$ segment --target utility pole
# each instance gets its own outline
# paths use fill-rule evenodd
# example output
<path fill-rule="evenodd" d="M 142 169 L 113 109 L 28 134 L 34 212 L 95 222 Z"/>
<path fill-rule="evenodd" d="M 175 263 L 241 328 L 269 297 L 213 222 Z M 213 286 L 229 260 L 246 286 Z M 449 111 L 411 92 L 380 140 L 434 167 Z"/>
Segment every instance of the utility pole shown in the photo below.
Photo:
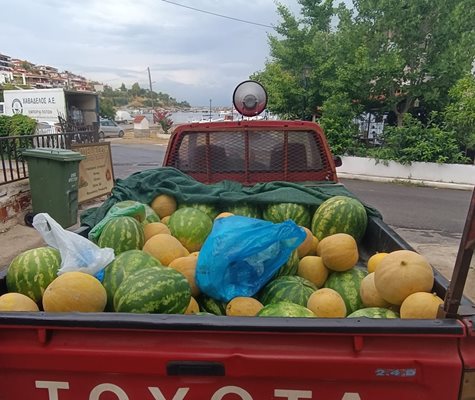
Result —
<path fill-rule="evenodd" d="M 211 115 L 212 111 L 212 99 L 209 99 L 210 106 L 209 109 L 209 119 L 211 123 L 212 117 Z"/>
<path fill-rule="evenodd" d="M 151 101 L 152 110 L 154 109 L 153 94 L 152 83 L 150 69 L 151 68 L 147 67 L 149 82 L 150 93 Z"/>

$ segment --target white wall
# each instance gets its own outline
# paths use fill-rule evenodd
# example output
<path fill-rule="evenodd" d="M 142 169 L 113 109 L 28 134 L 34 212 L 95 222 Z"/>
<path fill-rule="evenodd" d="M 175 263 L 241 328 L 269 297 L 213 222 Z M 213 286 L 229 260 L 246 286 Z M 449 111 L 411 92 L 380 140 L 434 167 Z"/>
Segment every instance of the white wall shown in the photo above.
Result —
<path fill-rule="evenodd" d="M 403 165 L 393 161 L 388 161 L 386 166 L 382 161 L 378 163 L 375 159 L 358 157 L 350 157 L 342 156 L 342 166 L 337 168 L 337 174 L 343 177 L 346 175 L 355 178 L 374 177 L 375 179 L 382 178 L 382 179 L 436 182 L 451 184 L 470 185 L 475 185 L 475 165 L 445 164 L 414 162 L 409 165 Z"/>

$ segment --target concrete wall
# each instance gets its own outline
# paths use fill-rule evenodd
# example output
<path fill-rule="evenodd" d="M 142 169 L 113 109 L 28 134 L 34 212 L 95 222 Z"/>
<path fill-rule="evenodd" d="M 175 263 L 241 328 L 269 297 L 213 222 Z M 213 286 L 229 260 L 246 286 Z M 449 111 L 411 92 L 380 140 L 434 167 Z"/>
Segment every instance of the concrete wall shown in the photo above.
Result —
<path fill-rule="evenodd" d="M 342 166 L 337 168 L 337 173 L 343 177 L 344 176 L 363 179 L 370 178 L 385 180 L 401 180 L 436 183 L 440 183 L 475 186 L 475 165 L 444 164 L 430 163 L 414 162 L 409 165 L 403 165 L 393 161 L 385 163 L 381 162 L 378 163 L 375 159 L 358 157 L 342 157 Z"/>

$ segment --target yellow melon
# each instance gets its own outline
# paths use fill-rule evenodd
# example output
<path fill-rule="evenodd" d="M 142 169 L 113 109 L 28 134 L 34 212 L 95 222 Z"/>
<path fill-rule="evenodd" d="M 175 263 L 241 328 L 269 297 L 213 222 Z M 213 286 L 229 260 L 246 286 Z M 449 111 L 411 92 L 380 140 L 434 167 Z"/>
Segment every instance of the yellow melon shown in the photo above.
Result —
<path fill-rule="evenodd" d="M 297 275 L 308 280 L 312 282 L 319 288 L 323 286 L 328 276 L 329 272 L 327 268 L 324 264 L 322 258 L 318 256 L 306 256 L 299 260 Z"/>
<path fill-rule="evenodd" d="M 230 212 L 223 212 L 219 214 L 213 219 L 216 220 L 221 218 L 230 217 L 228 216 L 233 216 L 234 214 Z"/>
<path fill-rule="evenodd" d="M 312 293 L 309 298 L 307 304 L 307 308 L 311 310 L 317 317 L 326 318 L 342 318 L 346 317 L 347 312 L 344 300 L 339 293 L 332 289 L 328 288 L 322 288 Z"/>
<path fill-rule="evenodd" d="M 376 253 L 369 258 L 367 262 L 367 265 L 368 273 L 371 273 L 375 271 L 380 262 L 388 253 L 384 252 L 378 252 L 380 253 Z"/>
<path fill-rule="evenodd" d="M 189 255 L 188 250 L 182 245 L 180 241 L 171 235 L 161 233 L 163 234 L 156 234 L 146 241 L 143 247 L 143 251 L 151 255 L 160 261 L 161 265 L 167 266 L 174 260 L 180 257 L 184 257 Z"/>
<path fill-rule="evenodd" d="M 406 319 L 436 319 L 439 308 L 439 306 L 445 302 L 434 293 L 422 292 L 417 292 L 408 296 L 402 303 L 400 309 L 400 317 Z"/>
<path fill-rule="evenodd" d="M 413 251 L 407 250 L 398 250 L 390 253 L 383 258 L 374 273 L 374 280 L 376 288 L 382 297 L 391 304 L 400 305 L 410 295 L 417 292 L 430 292 L 432 288 L 434 280 L 433 270 L 427 260 L 421 255 Z"/>
<path fill-rule="evenodd" d="M 145 242 L 153 236 L 160 233 L 171 234 L 170 230 L 169 230 L 168 226 L 161 222 L 151 222 L 153 223 L 149 223 L 144 226 L 144 232 Z"/>
<path fill-rule="evenodd" d="M 301 228 L 305 231 L 306 235 L 306 237 L 304 241 L 298 246 L 297 250 L 298 258 L 301 258 L 300 259 L 309 254 L 309 253 L 312 249 L 313 245 L 313 236 L 312 232 L 308 228 L 301 226 Z"/>
<path fill-rule="evenodd" d="M 74 271 L 64 273 L 56 278 L 49 284 L 44 293 L 42 301 L 43 305 L 43 309 L 47 312 L 101 312 L 104 310 L 107 300 L 106 290 L 99 281 L 94 276 L 82 272 Z"/>
<path fill-rule="evenodd" d="M 0 296 L 0 311 L 3 312 L 5 311 L 10 312 L 32 312 L 39 311 L 38 305 L 29 297 L 20 293 L 10 292 Z"/>
<path fill-rule="evenodd" d="M 254 316 L 264 307 L 262 303 L 255 299 L 251 297 L 236 297 L 229 301 L 226 307 L 226 316 Z"/>
<path fill-rule="evenodd" d="M 170 216 L 177 208 L 177 204 L 176 199 L 172 196 L 165 194 L 160 194 L 154 198 L 150 205 L 151 207 L 159 217 L 161 220 L 163 217 Z"/>
<path fill-rule="evenodd" d="M 339 272 L 348 270 L 355 266 L 358 260 L 359 256 L 356 240 L 351 235 L 344 233 L 337 233 L 324 238 L 319 242 L 318 251 L 326 267 L 334 271 L 339 271 Z"/>
<path fill-rule="evenodd" d="M 319 255 L 317 252 L 319 241 L 319 239 L 315 236 L 313 234 L 312 241 L 312 245 L 310 251 L 306 254 L 309 255 Z"/>
<path fill-rule="evenodd" d="M 184 314 L 195 314 L 199 312 L 200 311 L 199 306 L 197 302 L 194 297 L 190 297 L 190 302 Z"/>
<path fill-rule="evenodd" d="M 170 262 L 169 267 L 170 267 L 176 270 L 186 277 L 191 289 L 191 294 L 195 297 L 200 294 L 200 290 L 196 283 L 195 276 L 196 271 L 197 257 L 193 255 L 182 257 L 177 258 Z"/>
<path fill-rule="evenodd" d="M 391 304 L 383 299 L 377 290 L 374 281 L 374 272 L 367 275 L 361 282 L 360 287 L 360 296 L 363 303 L 366 307 L 378 307 L 387 308 Z"/>
<path fill-rule="evenodd" d="M 162 218 L 161 218 L 160 222 L 168 226 L 168 221 L 169 223 L 170 216 L 166 216 Z"/>

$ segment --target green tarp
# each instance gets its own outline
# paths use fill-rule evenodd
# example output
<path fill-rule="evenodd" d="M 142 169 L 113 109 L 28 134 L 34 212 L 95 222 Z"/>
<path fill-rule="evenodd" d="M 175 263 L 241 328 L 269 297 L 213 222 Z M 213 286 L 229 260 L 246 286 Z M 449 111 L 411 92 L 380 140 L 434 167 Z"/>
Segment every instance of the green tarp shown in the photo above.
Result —
<path fill-rule="evenodd" d="M 117 179 L 111 195 L 100 207 L 87 209 L 80 216 L 81 225 L 92 227 L 102 220 L 111 206 L 120 201 L 133 200 L 148 204 L 159 194 L 168 194 L 174 196 L 178 203 L 202 203 L 219 204 L 224 211 L 227 205 L 243 202 L 254 204 L 261 204 L 290 202 L 314 206 L 318 206 L 328 198 L 338 195 L 343 195 L 357 198 L 341 184 L 317 182 L 306 185 L 280 181 L 256 184 L 252 186 L 245 186 L 235 181 L 224 181 L 214 184 L 204 184 L 199 182 L 175 168 L 164 167 L 135 173 L 124 179 Z M 366 205 L 365 206 L 369 215 L 381 218 L 381 214 L 375 209 Z"/>

